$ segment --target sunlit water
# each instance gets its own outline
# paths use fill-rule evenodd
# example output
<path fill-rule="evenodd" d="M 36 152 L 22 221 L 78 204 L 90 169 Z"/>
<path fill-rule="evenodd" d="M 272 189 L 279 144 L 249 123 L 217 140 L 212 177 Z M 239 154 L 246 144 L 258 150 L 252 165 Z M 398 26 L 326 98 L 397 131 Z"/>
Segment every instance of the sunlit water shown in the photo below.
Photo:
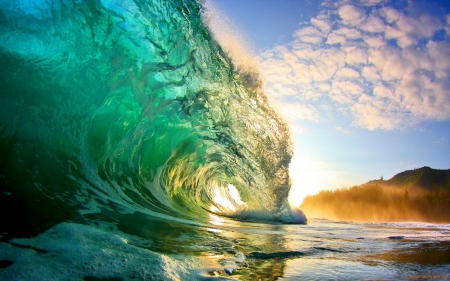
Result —
<path fill-rule="evenodd" d="M 407 279 L 420 274 L 447 276 L 450 269 L 450 225 L 445 225 L 407 222 L 403 223 L 363 223 L 332 221 L 321 219 L 312 219 L 308 225 L 278 225 L 246 224 L 242 223 L 238 230 L 232 232 L 226 231 L 220 232 L 221 237 L 246 241 L 235 246 L 247 256 L 246 264 L 238 269 L 236 277 L 243 280 L 274 280 L 278 277 L 282 280 L 348 280 L 377 279 L 381 278 L 394 280 Z"/>
<path fill-rule="evenodd" d="M 159 230 L 166 234 L 153 241 L 150 237 L 159 234 L 148 230 L 148 239 L 131 236 L 117 230 L 66 223 L 61 224 L 32 239 L 14 239 L 0 245 L 0 256 L 12 264 L 0 270 L 0 279 L 35 280 L 77 280 L 88 277 L 103 278 L 119 278 L 116 280 L 206 280 L 211 278 L 245 280 L 369 280 L 377 279 L 396 280 L 411 280 L 413 275 L 447 277 L 450 269 L 450 225 L 415 223 L 363 223 L 332 221 L 321 219 L 312 219 L 308 225 L 295 225 L 247 223 L 211 215 L 209 224 L 194 226 L 186 226 L 181 229 L 173 225 L 173 232 L 163 227 Z"/>

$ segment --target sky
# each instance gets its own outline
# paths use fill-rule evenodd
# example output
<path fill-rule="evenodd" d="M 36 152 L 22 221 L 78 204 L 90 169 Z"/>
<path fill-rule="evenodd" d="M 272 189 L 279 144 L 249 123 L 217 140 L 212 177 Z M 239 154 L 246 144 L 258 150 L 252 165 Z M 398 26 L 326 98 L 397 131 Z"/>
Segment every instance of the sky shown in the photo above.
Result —
<path fill-rule="evenodd" d="M 208 0 L 205 7 L 214 13 L 210 25 L 219 42 L 227 52 L 238 54 L 233 56 L 246 58 L 237 63 L 250 64 L 258 69 L 264 82 L 264 89 L 271 104 L 290 125 L 294 144 L 294 157 L 289 169 L 293 182 L 290 199 L 292 205 L 299 205 L 306 195 L 316 193 L 323 189 L 332 189 L 360 184 L 382 177 L 387 180 L 400 172 L 426 166 L 438 169 L 450 169 L 450 1 L 412 1 L 364 0 L 315 1 L 303 0 Z"/>

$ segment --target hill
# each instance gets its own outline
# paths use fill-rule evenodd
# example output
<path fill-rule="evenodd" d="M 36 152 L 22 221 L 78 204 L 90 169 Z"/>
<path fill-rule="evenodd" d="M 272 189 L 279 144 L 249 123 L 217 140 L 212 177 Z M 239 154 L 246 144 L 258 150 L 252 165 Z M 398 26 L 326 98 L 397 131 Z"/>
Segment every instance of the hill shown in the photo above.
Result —
<path fill-rule="evenodd" d="M 440 189 L 441 188 L 446 189 L 450 188 L 450 169 L 446 170 L 433 169 L 429 167 L 423 167 L 421 168 L 412 170 L 408 170 L 397 174 L 386 182 L 387 185 L 399 187 L 404 188 L 412 187 L 416 187 L 421 189 L 430 191 L 436 188 Z"/>
<path fill-rule="evenodd" d="M 368 221 L 415 221 L 438 222 L 450 222 L 450 170 L 439 170 L 428 167 L 401 172 L 388 180 L 376 180 L 357 186 L 330 191 L 326 190 L 314 195 L 306 197 L 301 207 L 307 216 L 345 220 Z"/>

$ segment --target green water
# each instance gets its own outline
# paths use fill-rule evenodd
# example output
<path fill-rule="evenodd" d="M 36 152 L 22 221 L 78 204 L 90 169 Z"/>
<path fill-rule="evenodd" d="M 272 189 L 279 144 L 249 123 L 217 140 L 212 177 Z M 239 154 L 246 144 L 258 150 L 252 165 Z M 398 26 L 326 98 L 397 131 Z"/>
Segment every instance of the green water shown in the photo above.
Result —
<path fill-rule="evenodd" d="M 3 192 L 11 193 L 16 200 L 3 199 L 6 209 L 13 209 L 29 219 L 18 229 L 11 221 L 4 226 L 11 232 L 36 233 L 55 223 L 69 219 L 76 222 L 91 223 L 97 220 L 110 220 L 111 213 L 142 213 L 160 218 L 204 220 L 209 212 L 248 219 L 294 221 L 286 200 L 290 186 L 288 168 L 292 152 L 288 130 L 269 107 L 261 90 L 253 86 L 252 80 L 238 77 L 257 77 L 253 74 L 236 71 L 203 22 L 201 4 L 194 1 L 3 1 L 0 5 L 0 86 L 0 155 L 0 179 Z M 239 194 L 239 200 L 230 195 L 230 184 Z"/>

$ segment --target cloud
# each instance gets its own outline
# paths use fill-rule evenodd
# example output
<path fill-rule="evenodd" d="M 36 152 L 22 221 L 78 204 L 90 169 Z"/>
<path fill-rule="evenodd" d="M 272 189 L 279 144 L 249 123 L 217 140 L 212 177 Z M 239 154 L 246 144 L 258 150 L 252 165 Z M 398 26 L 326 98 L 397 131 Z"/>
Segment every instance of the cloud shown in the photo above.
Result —
<path fill-rule="evenodd" d="M 386 40 L 381 35 L 373 36 L 367 36 L 367 35 L 363 37 L 363 39 L 364 43 L 370 48 L 374 49 L 378 49 L 385 46 L 386 44 Z"/>
<path fill-rule="evenodd" d="M 322 36 L 322 33 L 317 29 L 313 27 L 307 27 L 302 29 L 301 29 L 295 32 L 294 35 L 295 36 L 300 38 L 304 36 Z"/>
<path fill-rule="evenodd" d="M 356 66 L 363 65 L 367 64 L 368 57 L 367 52 L 365 49 L 359 47 L 349 46 L 351 47 L 346 47 L 342 49 L 346 52 L 346 63 L 349 65 L 354 65 Z"/>
<path fill-rule="evenodd" d="M 318 121 L 318 115 L 316 109 L 310 106 L 297 103 L 289 103 L 276 101 L 272 101 L 271 104 L 274 109 L 278 111 L 282 118 L 291 123 L 295 123 L 297 121 L 301 120 L 305 120 Z"/>
<path fill-rule="evenodd" d="M 373 33 L 383 33 L 386 28 L 386 27 L 383 21 L 378 17 L 374 16 L 370 16 L 367 20 L 362 26 L 361 29 L 366 32 Z"/>
<path fill-rule="evenodd" d="M 342 23 L 343 25 L 352 26 L 352 27 L 360 24 L 364 21 L 366 16 L 363 10 L 360 9 L 352 5 L 344 5 L 338 9 L 338 13 L 341 19 L 342 19 Z"/>
<path fill-rule="evenodd" d="M 378 71 L 374 66 L 370 65 L 365 65 L 361 73 L 365 80 L 370 81 L 373 83 L 377 84 L 381 79 L 381 77 Z"/>
<path fill-rule="evenodd" d="M 341 93 L 351 96 L 356 97 L 362 94 L 363 93 L 363 89 L 361 86 L 354 82 L 350 81 L 335 81 L 331 84 L 333 85 L 332 88 L 340 90 Z"/>
<path fill-rule="evenodd" d="M 330 25 L 325 21 L 316 18 L 312 18 L 311 20 L 311 24 L 318 29 L 324 33 L 327 34 L 331 29 Z"/>
<path fill-rule="evenodd" d="M 406 36 L 406 34 L 402 31 L 397 28 L 398 27 L 387 26 L 386 29 L 384 37 L 387 39 L 397 39 Z"/>
<path fill-rule="evenodd" d="M 442 72 L 437 74 L 444 78 L 448 78 L 449 74 L 448 72 L 450 69 L 450 43 L 448 42 L 436 42 L 430 41 L 427 45 L 427 50 L 430 58 L 434 64 L 435 68 L 436 69 L 441 71 Z"/>
<path fill-rule="evenodd" d="M 341 132 L 345 134 L 349 134 L 351 132 L 347 130 L 346 130 L 343 128 L 339 126 L 338 126 L 334 128 L 336 129 L 334 130 Z"/>
<path fill-rule="evenodd" d="M 346 42 L 347 40 L 348 39 L 344 36 L 338 34 L 334 32 L 335 33 L 330 34 L 327 39 L 326 43 L 330 45 L 337 44 L 342 44 Z"/>
<path fill-rule="evenodd" d="M 351 68 L 347 67 L 344 67 L 342 68 L 336 72 L 334 77 L 338 79 L 354 79 L 360 77 L 359 72 Z"/>
<path fill-rule="evenodd" d="M 321 37 L 315 36 L 301 36 L 303 37 L 299 37 L 299 40 L 305 43 L 316 44 L 317 44 L 321 43 L 323 39 Z"/>
<path fill-rule="evenodd" d="M 311 19 L 309 26 L 304 26 L 294 33 L 294 40 L 286 46 L 278 46 L 261 54 L 258 59 L 269 97 L 277 103 L 281 111 L 286 110 L 289 120 L 305 120 L 318 121 L 330 115 L 332 111 L 351 116 L 353 125 L 371 130 L 379 129 L 392 130 L 410 127 L 427 120 L 450 120 L 450 28 L 450 15 L 420 13 L 410 16 L 407 9 L 401 12 L 387 5 L 385 1 L 369 0 L 360 2 L 348 0 L 343 4 L 330 4 L 325 1 L 319 16 Z M 436 32 L 446 32 L 438 41 L 435 37 Z"/>
<path fill-rule="evenodd" d="M 332 32 L 334 32 L 338 35 L 344 36 L 346 38 L 350 40 L 354 40 L 362 38 L 360 37 L 362 36 L 360 31 L 359 30 L 345 27 L 342 27 L 334 31 Z"/>
<path fill-rule="evenodd" d="M 386 22 L 391 24 L 395 22 L 399 19 L 401 14 L 395 9 L 391 7 L 385 7 L 379 10 L 380 14 L 380 15 L 385 18 Z"/>

